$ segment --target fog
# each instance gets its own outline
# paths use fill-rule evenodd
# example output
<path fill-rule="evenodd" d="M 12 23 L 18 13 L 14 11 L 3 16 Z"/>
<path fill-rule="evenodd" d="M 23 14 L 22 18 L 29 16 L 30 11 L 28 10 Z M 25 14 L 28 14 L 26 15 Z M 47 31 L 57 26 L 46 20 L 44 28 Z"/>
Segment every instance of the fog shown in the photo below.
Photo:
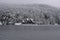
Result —
<path fill-rule="evenodd" d="M 56 7 L 60 7 L 59 3 L 60 5 L 60 0 L 0 0 L 0 3 L 4 3 L 15 4 L 35 4 L 33 3 L 37 4 L 35 3 L 42 4 L 46 4 Z"/>

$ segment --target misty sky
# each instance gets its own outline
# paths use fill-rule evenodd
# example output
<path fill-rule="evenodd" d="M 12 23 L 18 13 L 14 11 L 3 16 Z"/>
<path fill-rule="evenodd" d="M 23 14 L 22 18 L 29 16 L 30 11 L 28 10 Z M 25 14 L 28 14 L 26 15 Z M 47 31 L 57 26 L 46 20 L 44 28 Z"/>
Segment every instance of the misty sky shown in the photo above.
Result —
<path fill-rule="evenodd" d="M 31 4 L 35 3 L 46 4 L 57 7 L 60 7 L 60 0 L 0 0 L 0 2 L 4 3 L 8 3 L 11 4 L 9 3 L 14 4 Z"/>

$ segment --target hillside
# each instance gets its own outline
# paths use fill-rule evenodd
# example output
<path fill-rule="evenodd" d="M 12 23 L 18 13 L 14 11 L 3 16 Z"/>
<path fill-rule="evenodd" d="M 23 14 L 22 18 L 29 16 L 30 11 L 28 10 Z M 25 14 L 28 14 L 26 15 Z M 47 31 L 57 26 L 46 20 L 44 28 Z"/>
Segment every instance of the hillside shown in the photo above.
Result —
<path fill-rule="evenodd" d="M 58 16 L 57 22 L 59 20 L 60 21 L 60 9 L 58 8 L 53 7 L 48 5 L 40 4 L 32 4 L 20 5 L 15 5 L 11 4 L 13 5 L 9 4 L 5 5 L 7 4 L 0 4 L 0 14 L 10 14 L 12 17 L 16 15 L 14 14 L 19 14 L 19 20 L 21 15 L 21 17 L 22 17 L 26 16 L 30 18 L 31 18 L 35 19 L 33 20 L 37 22 L 42 22 L 40 21 L 45 22 L 42 24 L 48 24 L 53 21 L 54 21 L 52 24 L 56 23 L 56 17 Z M 60 24 L 60 22 L 58 23 Z M 51 17 L 52 17 L 52 18 L 51 19 Z"/>

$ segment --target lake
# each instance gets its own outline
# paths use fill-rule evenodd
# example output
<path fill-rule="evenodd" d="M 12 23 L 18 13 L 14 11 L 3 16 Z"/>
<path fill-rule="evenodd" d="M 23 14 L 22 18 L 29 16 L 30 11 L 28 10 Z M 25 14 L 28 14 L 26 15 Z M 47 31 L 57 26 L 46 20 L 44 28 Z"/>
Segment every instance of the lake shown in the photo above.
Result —
<path fill-rule="evenodd" d="M 0 40 L 60 40 L 60 25 L 55 25 L 57 26 L 51 25 L 46 25 L 34 26 L 30 25 L 26 26 L 27 25 L 23 26 L 25 25 L 16 26 L 10 25 L 6 25 L 8 26 L 0 26 Z"/>

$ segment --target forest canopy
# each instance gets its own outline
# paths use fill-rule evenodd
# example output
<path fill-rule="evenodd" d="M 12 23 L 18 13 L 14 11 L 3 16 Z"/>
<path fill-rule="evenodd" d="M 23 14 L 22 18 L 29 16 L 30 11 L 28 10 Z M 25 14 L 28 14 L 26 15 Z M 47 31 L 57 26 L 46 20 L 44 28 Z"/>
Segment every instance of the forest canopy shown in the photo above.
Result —
<path fill-rule="evenodd" d="M 39 4 L 36 4 L 32 5 L 0 5 L 0 22 L 4 25 L 10 25 L 11 22 L 11 25 L 14 25 L 14 23 L 18 23 L 21 22 L 21 24 L 24 19 L 26 23 L 27 19 L 26 21 L 27 18 L 30 20 L 35 24 L 43 25 L 47 24 L 45 25 L 49 24 L 53 25 L 56 24 L 60 24 L 60 9 L 46 5 Z M 33 20 L 34 21 L 31 20 L 32 18 Z"/>

